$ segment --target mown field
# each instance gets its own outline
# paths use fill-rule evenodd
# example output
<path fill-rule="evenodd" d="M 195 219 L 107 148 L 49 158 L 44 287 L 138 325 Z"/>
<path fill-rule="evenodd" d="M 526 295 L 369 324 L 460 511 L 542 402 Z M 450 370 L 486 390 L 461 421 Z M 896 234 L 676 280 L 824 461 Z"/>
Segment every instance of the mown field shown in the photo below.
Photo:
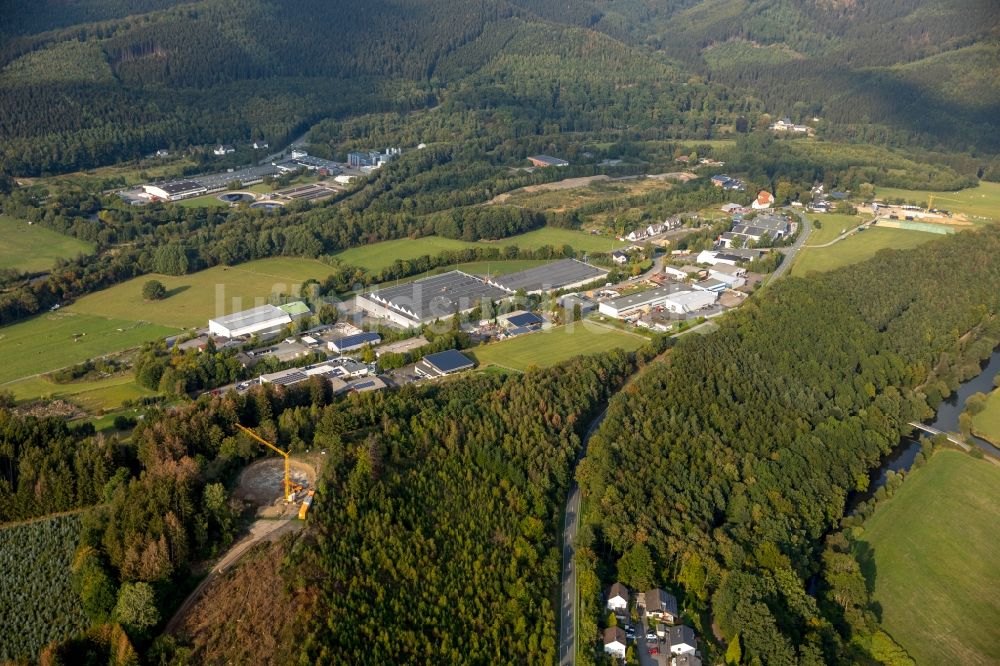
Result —
<path fill-rule="evenodd" d="M 876 196 L 889 201 L 899 198 L 909 202 L 929 203 L 933 197 L 933 207 L 964 213 L 970 217 L 970 221 L 1000 221 L 1000 183 L 982 182 L 976 187 L 952 192 L 938 192 L 877 187 Z"/>
<path fill-rule="evenodd" d="M 990 393 L 983 411 L 973 416 L 973 433 L 999 446 L 1000 446 L 1000 389 L 996 389 Z"/>
<path fill-rule="evenodd" d="M 919 231 L 875 227 L 856 234 L 826 248 L 803 248 L 797 257 L 791 271 L 793 275 L 804 275 L 812 271 L 824 272 L 869 259 L 882 249 L 909 249 L 942 237 L 940 235 Z"/>
<path fill-rule="evenodd" d="M 556 327 L 542 332 L 529 334 L 498 343 L 494 343 L 469 350 L 481 366 L 497 365 L 518 370 L 525 370 L 531 366 L 547 367 L 578 355 L 602 352 L 617 348 L 632 351 L 646 344 L 648 340 L 638 335 L 604 327 L 591 322 L 582 321 L 566 326 Z"/>
<path fill-rule="evenodd" d="M 2 577 L 0 588 L 0 662 L 34 657 L 49 642 L 86 629 L 90 623 L 83 611 L 79 595 L 72 588 L 70 567 L 80 534 L 79 514 L 41 519 L 0 529 L 0 570 Z"/>
<path fill-rule="evenodd" d="M 76 404 L 90 413 L 113 410 L 119 408 L 124 400 L 134 400 L 155 395 L 155 392 L 142 387 L 135 383 L 133 375 L 129 373 L 105 379 L 78 381 L 63 384 L 55 383 L 44 377 L 32 377 L 8 384 L 4 388 L 13 392 L 18 401 L 41 397 L 47 399 L 64 399 Z"/>
<path fill-rule="evenodd" d="M 75 257 L 80 254 L 91 254 L 94 249 L 92 244 L 76 239 L 36 225 L 4 215 L 0 215 L 0 269 L 14 269 L 25 272 L 41 272 L 51 269 L 57 259 Z"/>
<path fill-rule="evenodd" d="M 874 584 L 874 599 L 882 608 L 882 627 L 909 652 L 919 665 L 958 664 L 969 666 L 996 664 L 1000 659 L 1000 597 L 995 593 L 1000 587 L 1000 566 L 995 545 L 1000 542 L 1000 467 L 959 452 L 946 450 L 936 453 L 925 467 L 912 473 L 892 499 L 883 504 L 865 524 L 860 535 L 860 549 L 870 548 L 874 567 L 869 567 Z"/>
<path fill-rule="evenodd" d="M 231 267 L 219 266 L 196 273 L 181 276 L 149 275 L 133 279 L 84 297 L 67 308 L 72 312 L 124 319 L 141 320 L 175 328 L 205 327 L 210 318 L 266 303 L 272 293 L 298 295 L 301 284 L 309 278 L 324 279 L 331 271 L 330 267 L 316 260 L 281 257 L 249 262 Z M 142 298 L 142 286 L 148 279 L 158 279 L 167 287 L 168 297 L 160 301 L 148 302 Z"/>
<path fill-rule="evenodd" d="M 93 358 L 138 346 L 147 341 L 170 335 L 175 329 L 139 321 L 109 318 L 64 309 L 54 313 L 47 313 L 30 319 L 0 328 L 0 384 L 48 372 Z"/>
<path fill-rule="evenodd" d="M 862 216 L 857 216 L 837 214 L 820 214 L 807 212 L 806 215 L 811 222 L 818 220 L 822 226 L 817 229 L 813 223 L 813 229 L 809 236 L 807 246 L 820 245 L 832 241 L 844 231 L 855 227 L 863 221 Z"/>

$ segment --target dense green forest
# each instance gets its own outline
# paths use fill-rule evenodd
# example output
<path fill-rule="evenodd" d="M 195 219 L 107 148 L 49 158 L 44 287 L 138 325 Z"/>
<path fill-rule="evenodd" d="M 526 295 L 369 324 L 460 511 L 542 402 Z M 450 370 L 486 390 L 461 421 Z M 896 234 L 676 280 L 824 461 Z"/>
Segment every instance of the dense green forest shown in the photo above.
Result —
<path fill-rule="evenodd" d="M 449 123 L 475 117 L 479 137 L 497 144 L 528 136 L 552 138 L 566 133 L 607 132 L 631 138 L 709 138 L 737 133 L 768 119 L 763 112 L 803 119 L 818 115 L 832 137 L 996 154 L 1000 85 L 996 75 L 997 15 L 980 0 L 951 0 L 930 13 L 923 2 L 829 4 L 780 0 L 752 3 L 615 1 L 573 3 L 572 10 L 550 0 L 479 0 L 456 7 L 450 0 L 355 4 L 301 0 L 285 2 L 206 0 L 182 4 L 165 0 L 87 0 L 66 11 L 61 3 L 3 0 L 0 45 L 0 172 L 28 175 L 75 170 L 138 157 L 164 147 L 180 148 L 263 137 L 282 145 L 320 119 L 343 119 L 370 112 L 433 109 Z"/>
<path fill-rule="evenodd" d="M 858 595 L 824 586 L 812 597 L 806 585 L 822 569 L 820 555 L 825 535 L 839 524 L 849 494 L 866 489 L 869 469 L 897 444 L 909 420 L 922 420 L 962 379 L 979 373 L 979 363 L 1000 343 L 999 230 L 991 227 L 907 252 L 885 251 L 869 262 L 807 279 L 785 279 L 720 322 L 720 330 L 708 336 L 687 336 L 672 351 L 668 362 L 652 367 L 611 404 L 605 424 L 593 438 L 578 474 L 589 511 L 582 534 L 583 558 L 595 573 L 640 587 L 657 583 L 680 592 L 689 615 L 709 637 L 712 623 L 744 663 L 790 664 L 861 663 L 872 657 L 857 640 L 871 634 L 871 625 L 851 626 Z M 599 621 L 593 608 L 584 622 L 584 635 Z"/>

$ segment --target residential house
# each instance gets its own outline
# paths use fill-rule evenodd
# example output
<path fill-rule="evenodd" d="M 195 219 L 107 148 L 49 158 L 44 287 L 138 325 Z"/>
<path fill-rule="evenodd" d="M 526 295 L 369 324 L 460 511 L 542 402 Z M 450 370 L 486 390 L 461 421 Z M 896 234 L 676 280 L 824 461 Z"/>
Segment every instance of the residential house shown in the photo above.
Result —
<path fill-rule="evenodd" d="M 702 660 L 694 653 L 688 652 L 677 655 L 673 657 L 672 666 L 702 666 Z"/>
<path fill-rule="evenodd" d="M 654 223 L 649 225 L 646 229 L 646 234 L 649 236 L 654 236 L 664 232 L 667 228 L 665 224 L 659 223 Z"/>
<path fill-rule="evenodd" d="M 616 626 L 606 628 L 604 632 L 604 652 L 611 655 L 624 660 L 627 646 L 625 633 L 622 628 Z"/>
<path fill-rule="evenodd" d="M 829 213 L 832 207 L 828 202 L 820 200 L 811 202 L 808 208 L 810 212 L 825 213 Z"/>
<path fill-rule="evenodd" d="M 645 603 L 646 615 L 659 620 L 663 620 L 671 624 L 677 621 L 679 613 L 676 596 L 657 588 L 646 592 L 645 597 Z"/>
<path fill-rule="evenodd" d="M 615 611 L 623 611 L 627 610 L 630 594 L 629 590 L 623 583 L 617 582 L 610 586 L 607 595 L 607 601 L 606 606 L 608 610 Z"/>
<path fill-rule="evenodd" d="M 222 156 L 233 153 L 235 152 L 235 148 L 230 145 L 226 145 L 222 144 L 224 145 L 219 145 L 214 148 L 213 154 L 217 156 Z"/>
<path fill-rule="evenodd" d="M 770 192 L 763 190 L 758 193 L 757 197 L 751 205 L 754 210 L 761 210 L 770 208 L 774 203 L 774 197 Z"/>
<path fill-rule="evenodd" d="M 160 158 L 164 158 L 169 156 L 169 151 L 165 149 L 158 149 L 155 154 L 156 157 Z"/>
<path fill-rule="evenodd" d="M 714 186 L 719 187 L 725 187 L 727 183 L 731 182 L 732 179 L 728 176 L 724 174 L 719 174 L 711 177 L 711 182 Z"/>
<path fill-rule="evenodd" d="M 624 251 L 616 250 L 611 253 L 611 258 L 614 263 L 620 265 L 626 265 L 629 261 L 629 256 Z"/>
<path fill-rule="evenodd" d="M 648 237 L 645 229 L 638 229 L 632 231 L 623 238 L 630 242 L 635 242 L 643 240 Z"/>
<path fill-rule="evenodd" d="M 265 149 L 269 148 L 269 143 L 263 140 L 255 140 L 252 144 L 252 149 L 257 150 Z"/>
<path fill-rule="evenodd" d="M 697 644 L 695 633 L 691 628 L 685 625 L 678 625 L 669 628 L 666 639 L 670 646 L 671 653 L 676 655 L 687 654 L 692 654 L 696 652 Z"/>

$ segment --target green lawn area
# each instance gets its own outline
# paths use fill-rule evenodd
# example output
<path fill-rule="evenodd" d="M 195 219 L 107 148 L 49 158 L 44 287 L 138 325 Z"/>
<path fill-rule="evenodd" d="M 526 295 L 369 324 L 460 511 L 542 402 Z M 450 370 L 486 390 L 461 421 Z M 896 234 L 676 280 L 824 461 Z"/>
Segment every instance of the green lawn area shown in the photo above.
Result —
<path fill-rule="evenodd" d="M 175 202 L 178 205 L 186 208 L 227 207 L 231 204 L 218 199 L 219 192 L 213 194 L 209 194 L 193 198 L 185 199 Z"/>
<path fill-rule="evenodd" d="M 818 219 L 823 226 L 817 229 L 813 223 L 813 229 L 808 238 L 807 245 L 820 245 L 833 240 L 844 230 L 857 226 L 863 219 L 859 216 L 836 214 L 819 214 L 806 212 L 806 214 L 811 223 Z"/>
<path fill-rule="evenodd" d="M 919 231 L 875 227 L 853 235 L 833 245 L 823 248 L 803 248 L 797 257 L 792 269 L 792 274 L 801 276 L 811 271 L 823 272 L 863 261 L 872 257 L 880 250 L 889 248 L 898 249 L 909 249 L 942 237 L 937 234 Z"/>
<path fill-rule="evenodd" d="M 954 212 L 962 212 L 969 216 L 971 221 L 1000 221 L 1000 183 L 981 182 L 978 186 L 954 192 L 937 192 L 877 187 L 876 196 L 885 200 L 893 200 L 897 198 L 920 203 L 928 203 L 933 196 L 933 207 L 944 209 Z"/>
<path fill-rule="evenodd" d="M 27 222 L 0 214 L 0 269 L 15 269 L 26 272 L 41 272 L 51 269 L 58 258 L 72 258 L 82 253 L 89 254 L 93 252 L 93 245 L 37 225 L 29 225 Z"/>
<path fill-rule="evenodd" d="M 1000 389 L 996 389 L 989 394 L 984 410 L 977 414 L 973 418 L 973 432 L 978 436 L 1000 446 Z"/>
<path fill-rule="evenodd" d="M 524 335 L 508 340 L 466 350 L 474 355 L 481 366 L 496 365 L 525 371 L 529 366 L 547 367 L 578 355 L 596 353 L 618 348 L 630 351 L 642 346 L 648 341 L 641 336 L 604 327 L 591 322 L 581 321 L 568 326 L 556 327 L 542 332 Z"/>
<path fill-rule="evenodd" d="M 107 411 L 119 408 L 124 400 L 131 400 L 156 395 L 155 392 L 141 387 L 135 383 L 133 375 L 125 374 L 105 379 L 57 384 L 43 377 L 32 377 L 9 384 L 3 388 L 13 391 L 16 399 L 25 400 L 37 398 L 64 399 L 74 403 L 90 413 L 95 413 L 101 410 Z"/>
<path fill-rule="evenodd" d="M 0 328 L 0 384 L 65 367 L 114 352 L 138 346 L 144 342 L 171 334 L 174 329 L 147 323 L 82 314 L 64 309 Z"/>
<path fill-rule="evenodd" d="M 1000 662 L 1000 595 L 1000 564 L 995 547 L 1000 541 L 1000 467 L 959 452 L 946 450 L 936 453 L 925 467 L 914 472 L 891 500 L 885 502 L 865 524 L 860 536 L 860 551 L 869 547 L 874 564 L 874 600 L 882 606 L 881 626 L 921 665 L 941 664 L 986 665 Z"/>
<path fill-rule="evenodd" d="M 176 328 L 206 327 L 208 319 L 266 303 L 269 295 L 273 293 L 298 294 L 300 285 L 308 278 L 323 279 L 332 272 L 329 266 L 316 260 L 286 257 L 279 257 L 254 261 L 230 267 L 218 266 L 192 274 L 180 276 L 152 275 L 142 276 L 83 297 L 66 309 L 72 312 L 124 319 L 138 319 Z M 143 285 L 148 279 L 159 279 L 168 289 L 168 297 L 158 302 L 145 302 L 141 293 Z"/>

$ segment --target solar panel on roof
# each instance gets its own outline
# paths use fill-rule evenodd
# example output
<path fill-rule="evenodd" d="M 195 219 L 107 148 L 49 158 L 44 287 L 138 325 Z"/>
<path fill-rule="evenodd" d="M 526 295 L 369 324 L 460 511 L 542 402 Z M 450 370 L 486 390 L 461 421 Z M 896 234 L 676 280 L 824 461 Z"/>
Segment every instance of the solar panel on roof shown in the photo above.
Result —
<path fill-rule="evenodd" d="M 470 367 L 474 365 L 470 359 L 456 350 L 449 350 L 424 356 L 424 361 L 439 371 L 445 374 Z"/>
<path fill-rule="evenodd" d="M 508 322 L 513 326 L 518 327 L 526 327 L 528 326 L 542 324 L 544 320 L 534 313 L 523 313 L 521 314 L 515 315 L 508 318 Z"/>

